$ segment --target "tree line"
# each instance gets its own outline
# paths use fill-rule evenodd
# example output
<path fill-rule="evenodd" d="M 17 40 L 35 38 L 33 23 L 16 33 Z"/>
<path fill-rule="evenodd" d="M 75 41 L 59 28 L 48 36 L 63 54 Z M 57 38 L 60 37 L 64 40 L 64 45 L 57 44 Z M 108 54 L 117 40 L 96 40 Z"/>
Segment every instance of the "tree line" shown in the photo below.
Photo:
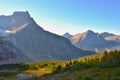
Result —
<path fill-rule="evenodd" d="M 84 58 L 80 60 L 70 60 L 68 61 L 70 62 L 66 63 L 66 67 L 64 68 L 62 68 L 62 65 L 58 65 L 53 71 L 52 73 L 54 74 L 57 73 L 65 71 L 72 71 L 80 69 L 88 68 L 93 67 L 105 68 L 110 67 L 108 68 L 113 67 L 120 66 L 120 50 L 109 51 L 105 50 L 104 53 L 100 54 L 103 56 L 97 56 L 97 55 L 93 57 L 90 57 Z"/>

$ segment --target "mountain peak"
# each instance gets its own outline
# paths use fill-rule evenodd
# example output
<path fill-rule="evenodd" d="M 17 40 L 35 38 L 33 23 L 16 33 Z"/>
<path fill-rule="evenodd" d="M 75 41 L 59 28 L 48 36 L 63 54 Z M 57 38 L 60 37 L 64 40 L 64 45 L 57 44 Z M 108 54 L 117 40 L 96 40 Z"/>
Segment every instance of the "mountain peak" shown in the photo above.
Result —
<path fill-rule="evenodd" d="M 54 60 L 63 60 L 68 59 L 81 57 L 87 54 L 91 54 L 95 52 L 90 52 L 79 49 L 72 45 L 69 40 L 63 37 L 49 32 L 44 30 L 38 25 L 35 22 L 30 16 L 28 12 L 27 11 L 25 12 L 14 12 L 13 15 L 0 17 L 0 29 L 5 30 L 5 31 L 8 30 L 13 31 L 11 32 L 15 34 L 12 34 L 4 38 L 2 38 L 10 43 L 10 46 L 6 45 L 7 48 L 11 50 L 11 47 L 14 49 L 10 52 L 14 52 L 15 56 L 16 59 L 17 57 L 17 56 L 21 55 L 22 52 L 23 56 L 24 57 L 30 59 L 30 61 L 35 62 L 41 61 Z M 28 60 L 24 60 L 24 59 L 20 57 L 20 58 L 15 61 L 25 62 L 28 62 Z M 7 55 L 10 56 L 7 53 L 5 56 Z M 2 56 L 1 54 L 0 57 Z M 19 61 L 22 60 L 24 61 Z M 0 47 L 1 49 L 1 45 Z M 14 46 L 16 47 L 13 47 Z"/>
<path fill-rule="evenodd" d="M 66 32 L 63 36 L 66 38 L 70 39 L 72 36 L 70 33 Z"/>
<path fill-rule="evenodd" d="M 11 29 L 16 28 L 27 23 L 35 23 L 35 22 L 31 16 L 30 15 L 28 11 L 17 11 L 12 14 L 13 15 L 6 16 L 2 15 L 4 16 L 0 16 L 0 26 L 2 30 L 13 30 Z"/>
<path fill-rule="evenodd" d="M 111 36 L 115 36 L 115 34 L 106 32 L 102 32 L 104 33 L 99 34 L 105 38 Z"/>
<path fill-rule="evenodd" d="M 89 30 L 85 32 L 89 33 L 95 33 L 95 32 L 91 30 Z"/>
<path fill-rule="evenodd" d="M 17 11 L 13 13 L 13 16 L 19 16 L 30 17 L 30 15 L 28 11 L 22 12 L 24 11 Z"/>
<path fill-rule="evenodd" d="M 12 17 L 13 17 L 17 20 L 22 20 L 24 23 L 24 19 L 26 21 L 31 20 L 31 17 L 28 11 L 22 12 L 24 11 L 17 11 L 13 13 Z"/>
<path fill-rule="evenodd" d="M 101 33 L 102 34 L 108 34 L 115 35 L 113 33 L 105 32 Z"/>
<path fill-rule="evenodd" d="M 97 33 L 93 32 L 95 31 L 89 30 L 83 33 L 82 32 L 82 36 L 85 38 L 86 37 L 96 37 Z"/>
<path fill-rule="evenodd" d="M 67 32 L 63 35 L 72 35 L 68 32 Z"/>

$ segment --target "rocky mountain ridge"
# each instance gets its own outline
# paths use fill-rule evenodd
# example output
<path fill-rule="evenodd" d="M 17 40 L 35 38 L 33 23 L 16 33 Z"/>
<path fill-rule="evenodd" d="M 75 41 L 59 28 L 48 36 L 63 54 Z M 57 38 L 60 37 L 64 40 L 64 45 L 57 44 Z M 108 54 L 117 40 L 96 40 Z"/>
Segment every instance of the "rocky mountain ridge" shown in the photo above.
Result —
<path fill-rule="evenodd" d="M 82 33 L 78 33 L 78 34 L 72 36 L 70 40 L 67 36 L 63 35 L 63 36 L 69 39 L 73 45 L 81 49 L 85 50 L 89 50 L 98 52 L 102 52 L 107 49 L 108 50 L 120 49 L 119 46 L 120 42 L 119 44 L 120 40 L 120 36 L 118 35 L 117 35 L 110 33 L 106 32 L 102 33 L 95 33 L 94 31 L 90 30 L 87 31 Z"/>
<path fill-rule="evenodd" d="M 41 61 L 54 60 L 63 60 L 68 59 L 81 57 L 87 55 L 93 54 L 95 52 L 86 51 L 79 49 L 72 45 L 70 41 L 67 39 L 63 37 L 56 34 L 54 34 L 50 32 L 46 31 L 38 25 L 36 23 L 33 19 L 29 14 L 28 12 L 14 12 L 12 15 L 8 16 L 0 16 L 0 29 L 5 30 L 15 31 L 15 32 L 10 34 L 10 35 L 4 37 L 4 40 L 7 40 L 10 44 L 14 45 L 15 49 L 16 48 L 20 50 L 16 52 L 15 53 L 13 49 L 13 53 L 17 56 L 21 55 L 21 51 L 23 55 L 29 59 L 26 60 L 22 59 L 27 62 L 28 61 L 37 62 Z M 19 62 L 22 58 L 18 60 Z M 8 48 L 9 50 L 9 47 Z"/>

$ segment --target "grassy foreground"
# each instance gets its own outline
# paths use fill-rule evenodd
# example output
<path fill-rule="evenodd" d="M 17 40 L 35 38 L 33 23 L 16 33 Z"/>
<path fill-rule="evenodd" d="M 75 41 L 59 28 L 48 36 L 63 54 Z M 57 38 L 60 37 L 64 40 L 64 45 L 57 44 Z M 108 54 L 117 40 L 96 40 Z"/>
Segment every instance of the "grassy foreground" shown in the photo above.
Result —
<path fill-rule="evenodd" d="M 108 52 L 106 51 L 102 54 L 97 54 L 92 56 L 88 56 L 83 58 L 71 60 L 65 61 L 51 61 L 47 62 L 31 63 L 13 64 L 1 65 L 0 68 L 0 77 L 4 77 L 8 79 L 9 80 L 15 80 L 19 77 L 16 76 L 21 73 L 28 74 L 32 76 L 27 80 L 120 80 L 120 51 L 115 50 L 115 51 Z"/>

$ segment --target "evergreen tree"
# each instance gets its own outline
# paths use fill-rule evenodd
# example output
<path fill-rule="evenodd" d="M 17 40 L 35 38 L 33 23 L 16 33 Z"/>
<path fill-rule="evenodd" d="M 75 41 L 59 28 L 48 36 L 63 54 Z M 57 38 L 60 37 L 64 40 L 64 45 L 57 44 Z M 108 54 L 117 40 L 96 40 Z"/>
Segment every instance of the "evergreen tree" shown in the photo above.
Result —
<path fill-rule="evenodd" d="M 108 60 L 108 54 L 107 50 L 105 50 L 101 60 L 101 62 L 104 62 Z"/>
<path fill-rule="evenodd" d="M 69 65 L 72 65 L 72 60 L 70 58 Z"/>
<path fill-rule="evenodd" d="M 61 70 L 62 72 L 62 67 L 60 65 L 54 70 L 53 70 L 52 74 L 59 73 Z"/>

